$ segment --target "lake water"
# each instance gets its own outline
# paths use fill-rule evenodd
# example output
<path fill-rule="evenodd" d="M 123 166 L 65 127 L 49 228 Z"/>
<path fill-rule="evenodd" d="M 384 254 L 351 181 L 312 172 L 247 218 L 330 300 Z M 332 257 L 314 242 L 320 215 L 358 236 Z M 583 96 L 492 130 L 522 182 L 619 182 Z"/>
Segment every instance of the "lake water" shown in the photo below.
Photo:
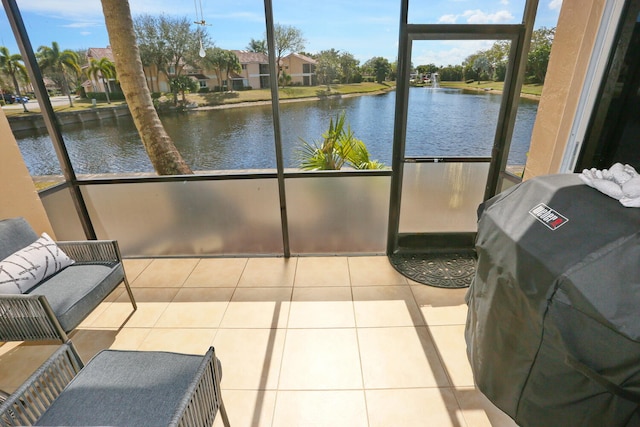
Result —
<path fill-rule="evenodd" d="M 196 171 L 213 170 L 276 168 L 271 105 L 166 114 L 161 116 L 164 126 L 188 164 Z M 410 88 L 406 151 L 407 156 L 490 156 L 501 99 L 500 95 L 487 92 L 464 92 L 452 89 Z M 372 158 L 391 166 L 395 104 L 395 91 L 385 94 L 289 103 L 281 103 L 280 110 L 283 151 L 285 167 L 296 167 L 300 164 L 297 155 L 301 138 L 309 142 L 319 141 L 328 127 L 329 119 L 345 111 L 347 121 L 356 137 L 364 141 Z M 77 174 L 142 172 L 154 171 L 130 117 L 63 126 L 63 135 L 71 160 Z M 54 149 L 46 132 L 15 132 L 18 143 L 31 175 L 60 174 Z M 524 164 L 538 105 L 537 101 L 521 99 L 508 164 Z"/>

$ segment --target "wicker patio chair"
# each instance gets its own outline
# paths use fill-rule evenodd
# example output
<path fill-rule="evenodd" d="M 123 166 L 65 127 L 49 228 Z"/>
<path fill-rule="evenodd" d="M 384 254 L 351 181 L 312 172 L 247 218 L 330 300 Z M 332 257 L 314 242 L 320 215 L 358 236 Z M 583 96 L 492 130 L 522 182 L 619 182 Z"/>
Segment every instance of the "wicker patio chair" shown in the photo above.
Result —
<path fill-rule="evenodd" d="M 100 240 L 98 241 L 72 241 L 55 243 L 74 263 L 58 271 L 24 293 L 9 294 L 0 292 L 0 341 L 32 341 L 56 339 L 65 342 L 69 339 L 67 334 L 76 328 L 120 283 L 124 283 L 134 310 L 137 306 L 123 267 L 122 260 L 116 240 Z M 0 221 L 0 261 L 4 260 L 13 253 L 34 243 L 40 238 L 23 218 L 13 218 Z"/>
<path fill-rule="evenodd" d="M 219 410 L 224 426 L 230 426 L 220 391 L 221 368 L 212 346 L 204 356 L 164 352 L 104 350 L 99 353 L 84 366 L 72 343 L 68 340 L 0 406 L 0 426 L 39 425 L 75 425 L 90 426 L 103 425 L 211 427 Z"/>

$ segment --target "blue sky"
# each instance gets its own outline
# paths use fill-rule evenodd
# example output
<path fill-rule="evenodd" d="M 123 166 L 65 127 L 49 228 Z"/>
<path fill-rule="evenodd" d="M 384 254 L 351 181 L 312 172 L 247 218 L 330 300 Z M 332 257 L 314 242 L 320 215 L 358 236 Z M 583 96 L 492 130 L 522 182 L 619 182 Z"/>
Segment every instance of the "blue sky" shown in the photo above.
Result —
<path fill-rule="evenodd" d="M 397 44 L 400 0 L 273 0 L 274 21 L 301 29 L 306 42 L 305 51 L 313 53 L 332 48 L 352 53 L 361 63 L 375 56 L 382 56 L 393 62 L 397 55 Z M 83 49 L 110 45 L 99 0 L 17 0 L 34 50 L 57 40 L 62 49 Z M 207 24 L 206 29 L 217 46 L 227 49 L 245 49 L 251 38 L 260 39 L 264 37 L 264 7 L 261 0 L 129 0 L 133 16 L 145 13 L 186 17 L 192 21 L 200 20 L 200 10 Z M 410 23 L 521 23 L 525 0 L 410 0 L 409 19 Z M 438 65 L 459 64 L 468 55 L 491 45 L 492 41 L 476 41 L 470 42 L 451 41 L 447 42 L 415 42 L 412 61 L 415 65 L 433 63 Z M 535 26 L 555 27 L 562 0 L 540 0 Z M 0 45 L 4 45 L 13 53 L 20 53 L 6 18 L 3 12 L 0 17 Z"/>

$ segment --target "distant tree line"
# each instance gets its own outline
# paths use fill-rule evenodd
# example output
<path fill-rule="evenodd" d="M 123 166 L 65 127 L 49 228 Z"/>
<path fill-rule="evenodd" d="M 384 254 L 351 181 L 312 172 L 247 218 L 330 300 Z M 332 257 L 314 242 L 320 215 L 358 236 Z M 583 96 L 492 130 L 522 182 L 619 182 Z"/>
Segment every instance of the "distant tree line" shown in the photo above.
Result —
<path fill-rule="evenodd" d="M 380 83 L 386 80 L 392 80 L 396 78 L 392 72 L 395 68 L 395 64 L 391 64 L 385 57 L 372 57 L 361 66 L 359 61 L 349 51 L 341 51 L 333 48 L 315 53 L 305 52 L 305 40 L 301 31 L 295 27 L 276 24 L 274 30 L 276 52 L 275 56 L 277 64 L 288 53 L 298 53 L 318 61 L 315 71 L 319 84 L 327 85 L 330 89 L 331 84 L 338 84 L 359 83 L 365 81 L 376 81 Z M 266 39 L 252 39 L 245 49 L 250 52 L 255 52 L 267 54 L 268 52 Z M 279 70 L 278 80 L 281 81 L 280 73 L 287 74 Z"/>
<path fill-rule="evenodd" d="M 439 67 L 434 64 L 420 65 L 415 67 L 415 71 L 423 75 L 437 72 L 441 81 L 504 81 L 506 74 L 510 45 L 509 41 L 497 41 L 489 49 L 477 52 L 468 56 L 460 65 L 450 65 L 443 67 Z M 544 84 L 551 48 L 555 34 L 555 28 L 547 28 L 543 27 L 533 32 L 525 73 L 526 83 L 536 84 Z"/>
<path fill-rule="evenodd" d="M 192 22 L 185 17 L 156 16 L 146 14 L 134 17 L 134 29 L 142 63 L 154 75 L 150 80 L 151 92 L 159 92 L 158 76 L 163 73 L 168 79 L 176 103 L 179 95 L 198 90 L 197 82 L 183 74 L 185 65 L 214 71 L 219 82 L 228 81 L 231 73 L 240 71 L 241 67 L 237 57 L 232 51 L 217 47 L 202 27 L 193 28 Z M 361 64 L 350 52 L 333 48 L 315 53 L 305 52 L 305 40 L 301 31 L 293 26 L 275 24 L 275 55 L 277 63 L 289 53 L 299 53 L 317 60 L 315 71 L 319 83 L 330 88 L 332 84 L 359 83 L 365 81 L 383 82 L 396 79 L 397 63 L 379 56 L 373 57 Z M 107 82 L 117 80 L 117 73 L 113 62 L 105 58 L 93 60 L 87 64 L 86 50 L 62 50 L 55 40 L 50 46 L 39 46 L 36 55 L 43 76 L 53 81 L 63 94 L 69 96 L 69 103 L 73 105 L 72 96 L 86 79 L 101 80 L 106 88 L 106 100 L 110 99 L 109 92 L 113 89 Z M 504 81 L 506 72 L 510 45 L 509 41 L 497 41 L 489 49 L 476 52 L 470 55 L 459 65 L 437 66 L 433 64 L 418 65 L 411 70 L 424 75 L 437 72 L 441 81 Z M 526 73 L 526 82 L 544 84 L 551 48 L 555 34 L 555 28 L 542 28 L 534 31 L 527 60 Z M 11 54 L 6 47 L 0 45 L 0 87 L 3 93 L 21 94 L 20 88 L 28 85 L 28 76 L 20 54 Z M 245 49 L 249 51 L 267 53 L 266 35 L 263 39 L 251 39 Z M 290 83 L 291 78 L 279 66 L 277 80 L 281 86 Z M 230 86 L 226 88 L 219 86 L 220 90 L 234 90 Z"/>

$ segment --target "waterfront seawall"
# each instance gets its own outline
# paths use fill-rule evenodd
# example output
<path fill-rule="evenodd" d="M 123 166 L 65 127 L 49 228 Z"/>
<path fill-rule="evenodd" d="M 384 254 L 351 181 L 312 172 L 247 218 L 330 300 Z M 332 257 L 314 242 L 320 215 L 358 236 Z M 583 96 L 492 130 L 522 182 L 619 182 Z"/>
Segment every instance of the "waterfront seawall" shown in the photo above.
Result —
<path fill-rule="evenodd" d="M 131 115 L 127 105 L 121 105 L 108 108 L 96 108 L 90 109 L 56 113 L 59 123 L 63 126 L 69 124 L 81 123 L 93 121 L 98 121 L 106 119 Z M 46 129 L 45 123 L 41 114 L 33 114 L 25 116 L 9 116 L 8 119 L 12 131 L 22 131 Z"/>

